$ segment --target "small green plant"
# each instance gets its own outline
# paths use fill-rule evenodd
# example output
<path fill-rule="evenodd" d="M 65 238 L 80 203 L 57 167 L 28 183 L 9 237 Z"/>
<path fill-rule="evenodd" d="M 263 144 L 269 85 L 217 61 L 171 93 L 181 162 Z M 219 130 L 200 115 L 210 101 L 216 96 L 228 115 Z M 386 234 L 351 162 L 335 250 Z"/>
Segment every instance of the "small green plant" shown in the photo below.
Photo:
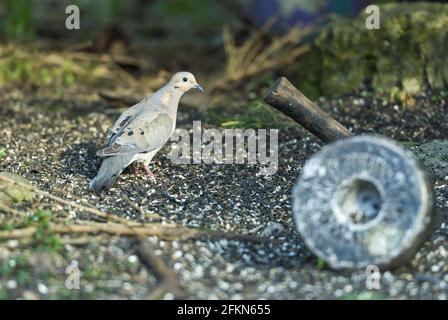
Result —
<path fill-rule="evenodd" d="M 7 276 L 14 276 L 18 274 L 19 272 L 26 271 L 28 268 L 28 262 L 25 256 L 17 255 L 8 260 L 5 260 L 0 266 L 0 275 Z M 21 276 L 24 277 L 24 275 Z"/>
<path fill-rule="evenodd" d="M 86 278 L 84 279 L 95 280 L 100 279 L 103 273 L 103 271 L 99 266 L 88 264 L 83 271 L 83 276 Z"/>
<path fill-rule="evenodd" d="M 67 62 L 57 65 L 47 64 L 45 60 L 37 55 L 23 53 L 16 50 L 13 54 L 2 57 L 0 52 L 0 86 L 9 85 L 25 85 L 48 86 L 59 84 L 67 87 L 73 84 L 76 80 L 75 67 L 73 63 Z"/>
<path fill-rule="evenodd" d="M 8 40 L 17 40 L 21 41 L 28 40 L 32 39 L 34 32 L 34 26 L 32 18 L 33 8 L 33 1 L 25 0 L 5 0 L 4 3 L 6 15 L 3 24 L 5 35 Z"/>
<path fill-rule="evenodd" d="M 316 268 L 319 270 L 323 270 L 324 269 L 326 264 L 324 260 L 321 258 L 317 258 L 316 264 Z"/>
<path fill-rule="evenodd" d="M 54 213 L 50 210 L 44 210 L 40 209 L 36 211 L 36 212 L 29 216 L 24 216 L 21 221 L 15 224 L 10 223 L 4 226 L 4 230 L 12 230 L 16 228 L 36 227 L 36 230 L 32 237 L 32 240 L 35 246 L 33 250 L 40 252 L 50 252 L 50 253 L 59 251 L 62 247 L 59 237 L 53 233 L 49 230 L 50 220 Z"/>
<path fill-rule="evenodd" d="M 49 230 L 50 220 L 53 214 L 51 210 L 41 210 L 39 209 L 30 217 L 31 221 L 35 224 L 37 228 L 33 238 L 36 244 L 36 251 L 57 252 L 63 247 L 58 237 Z"/>
<path fill-rule="evenodd" d="M 7 290 L 6 288 L 0 288 L 0 300 L 4 300 L 8 299 L 8 295 Z"/>
<path fill-rule="evenodd" d="M 27 283 L 30 278 L 30 275 L 28 271 L 24 270 L 19 270 L 17 273 L 15 278 L 16 278 L 18 284 L 22 285 L 26 283 Z"/>
<path fill-rule="evenodd" d="M 400 141 L 400 142 L 403 146 L 407 148 L 411 148 L 419 145 L 419 143 L 414 141 Z"/>
<path fill-rule="evenodd" d="M 0 148 L 0 161 L 1 161 L 5 158 L 6 154 L 7 153 L 5 148 Z"/>
<path fill-rule="evenodd" d="M 269 106 L 259 99 L 252 100 L 247 107 L 240 106 L 236 112 L 225 111 L 224 113 L 216 113 L 216 110 L 210 111 L 206 116 L 206 122 L 217 125 L 221 127 L 230 129 L 237 128 L 252 128 L 256 129 L 261 128 L 283 128 L 288 126 L 288 120 L 281 114 Z"/>

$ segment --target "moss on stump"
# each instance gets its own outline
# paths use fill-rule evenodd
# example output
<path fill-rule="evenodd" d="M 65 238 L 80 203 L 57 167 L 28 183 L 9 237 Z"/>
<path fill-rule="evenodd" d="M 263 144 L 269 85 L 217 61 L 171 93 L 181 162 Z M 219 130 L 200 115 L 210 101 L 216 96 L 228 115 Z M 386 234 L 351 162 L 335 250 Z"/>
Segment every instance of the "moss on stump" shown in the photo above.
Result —
<path fill-rule="evenodd" d="M 448 83 L 448 4 L 418 2 L 414 3 L 386 4 L 380 6 L 380 30 L 368 30 L 365 26 L 365 21 L 368 15 L 363 11 L 354 19 L 332 17 L 329 23 L 318 33 L 309 52 L 303 56 L 298 68 L 296 83 L 306 94 L 315 97 L 322 95 L 326 96 L 347 93 L 365 86 L 371 87 L 377 94 L 396 94 L 417 95 L 426 88 L 437 89 L 445 87 Z"/>

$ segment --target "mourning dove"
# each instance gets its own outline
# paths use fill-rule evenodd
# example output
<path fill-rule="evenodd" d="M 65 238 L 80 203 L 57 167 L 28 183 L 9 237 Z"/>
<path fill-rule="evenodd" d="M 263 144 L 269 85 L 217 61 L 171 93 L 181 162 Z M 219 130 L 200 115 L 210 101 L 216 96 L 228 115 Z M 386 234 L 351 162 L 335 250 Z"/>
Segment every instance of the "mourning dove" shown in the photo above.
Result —
<path fill-rule="evenodd" d="M 202 88 L 196 81 L 194 75 L 188 72 L 177 72 L 168 83 L 152 95 L 147 97 L 122 113 L 110 131 L 106 139 L 106 147 L 97 152 L 97 156 L 104 158 L 97 175 L 90 183 L 89 188 L 98 192 L 109 188 L 125 168 L 135 161 L 143 163 L 145 171 L 148 175 L 153 176 L 152 172 L 148 169 L 148 165 L 154 156 L 169 139 L 175 129 L 178 105 L 182 95 L 189 90 L 194 88 L 203 92 Z"/>

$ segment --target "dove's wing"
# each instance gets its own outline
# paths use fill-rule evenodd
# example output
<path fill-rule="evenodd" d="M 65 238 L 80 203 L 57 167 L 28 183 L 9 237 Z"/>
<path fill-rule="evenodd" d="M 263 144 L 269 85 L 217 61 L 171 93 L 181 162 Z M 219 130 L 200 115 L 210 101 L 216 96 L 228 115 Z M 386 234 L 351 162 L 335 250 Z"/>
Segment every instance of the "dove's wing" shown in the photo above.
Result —
<path fill-rule="evenodd" d="M 169 138 L 172 133 L 174 123 L 168 114 L 155 110 L 151 110 L 136 114 L 129 119 L 126 117 L 122 120 L 123 124 L 117 132 L 111 136 L 110 141 L 107 147 L 97 152 L 97 155 L 104 157 L 109 156 L 126 155 L 144 152 L 148 152 L 159 148 L 163 146 Z"/>
<path fill-rule="evenodd" d="M 117 137 L 122 133 L 123 129 L 127 127 L 132 120 L 140 113 L 145 105 L 147 99 L 146 98 L 141 101 L 128 109 L 122 113 L 113 126 L 110 130 L 107 136 L 105 141 L 105 145 L 108 146 L 112 144 Z M 154 117 L 157 115 L 155 113 Z"/>

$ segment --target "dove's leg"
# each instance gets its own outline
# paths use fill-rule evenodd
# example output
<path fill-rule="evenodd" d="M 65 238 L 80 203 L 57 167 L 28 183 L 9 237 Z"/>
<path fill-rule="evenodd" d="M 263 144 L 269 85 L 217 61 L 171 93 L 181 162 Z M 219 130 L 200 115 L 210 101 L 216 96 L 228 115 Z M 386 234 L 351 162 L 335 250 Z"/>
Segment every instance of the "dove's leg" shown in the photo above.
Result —
<path fill-rule="evenodd" d="M 135 164 L 136 163 L 132 163 L 127 167 L 129 170 L 130 174 L 137 175 L 137 168 Z"/>
<path fill-rule="evenodd" d="M 144 171 L 146 175 L 152 178 L 156 177 L 157 175 L 150 170 L 148 166 L 149 165 L 144 164 L 143 167 Z"/>
<path fill-rule="evenodd" d="M 156 175 L 150 170 L 148 166 L 152 160 L 152 159 L 159 149 L 158 149 L 151 152 L 139 154 L 138 157 L 139 163 L 140 161 L 143 165 L 143 169 L 146 175 L 154 180 Z"/>

